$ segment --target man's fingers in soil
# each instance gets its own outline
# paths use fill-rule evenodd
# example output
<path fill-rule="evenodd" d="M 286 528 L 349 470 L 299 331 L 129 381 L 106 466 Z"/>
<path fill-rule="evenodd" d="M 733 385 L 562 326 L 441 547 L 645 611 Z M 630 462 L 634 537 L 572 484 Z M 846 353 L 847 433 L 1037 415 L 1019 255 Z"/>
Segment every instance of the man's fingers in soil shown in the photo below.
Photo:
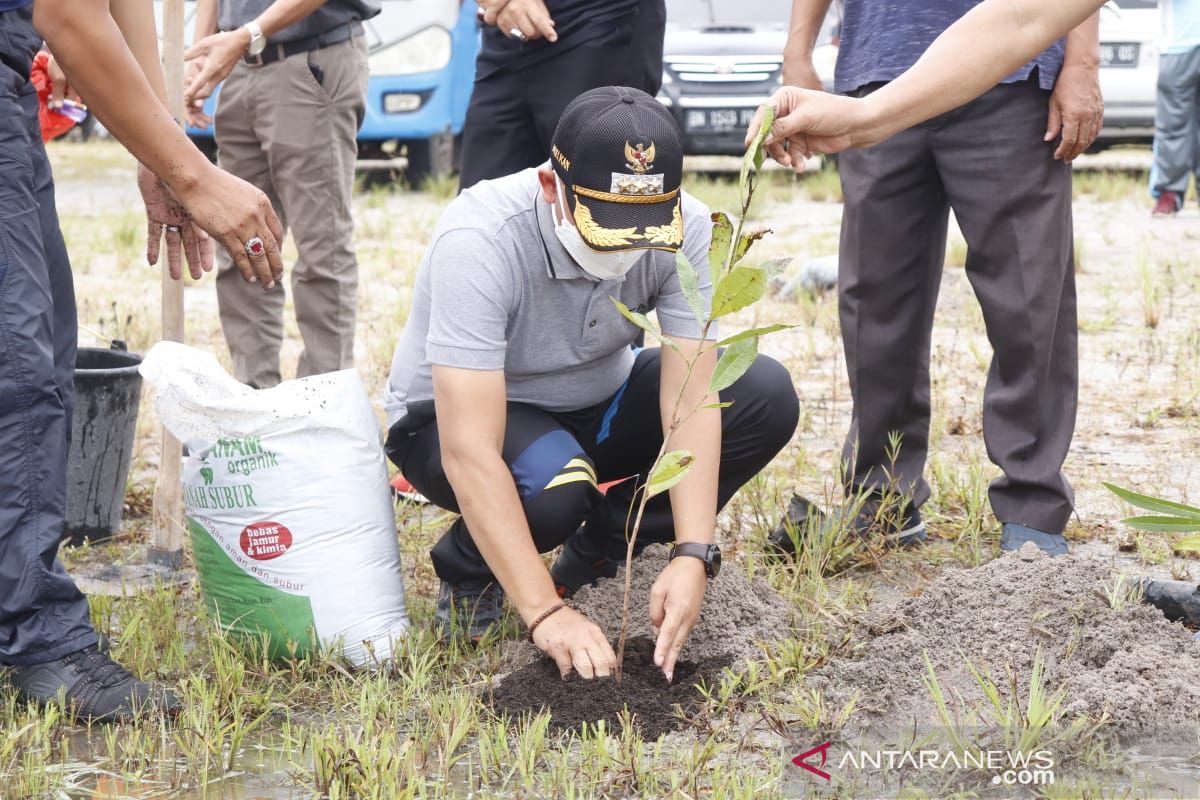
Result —
<path fill-rule="evenodd" d="M 668 614 L 656 639 L 654 658 L 655 665 L 661 668 L 666 668 L 669 647 L 676 637 L 681 622 L 677 614 Z"/>
<path fill-rule="evenodd" d="M 583 679 L 592 679 L 595 675 L 595 669 L 591 660 L 590 654 L 586 646 L 580 645 L 574 645 L 571 651 L 571 665 Z"/>
<path fill-rule="evenodd" d="M 678 659 L 690 633 L 692 624 L 681 624 L 676 628 L 673 639 L 667 651 L 666 662 L 663 666 L 664 674 L 668 682 L 673 681 L 673 674 Z"/>
<path fill-rule="evenodd" d="M 549 654 L 555 661 L 560 673 L 560 677 L 565 680 L 570 674 L 572 670 L 572 655 L 568 648 L 560 643 L 552 646 Z"/>
<path fill-rule="evenodd" d="M 608 676 L 616 669 L 616 656 L 611 645 L 597 627 L 593 633 L 593 645 L 589 650 L 589 656 L 598 676 Z"/>
<path fill-rule="evenodd" d="M 163 225 L 152 221 L 148 221 L 147 228 L 147 248 L 146 253 L 148 265 L 155 266 L 158 262 L 161 240 L 163 232 Z"/>

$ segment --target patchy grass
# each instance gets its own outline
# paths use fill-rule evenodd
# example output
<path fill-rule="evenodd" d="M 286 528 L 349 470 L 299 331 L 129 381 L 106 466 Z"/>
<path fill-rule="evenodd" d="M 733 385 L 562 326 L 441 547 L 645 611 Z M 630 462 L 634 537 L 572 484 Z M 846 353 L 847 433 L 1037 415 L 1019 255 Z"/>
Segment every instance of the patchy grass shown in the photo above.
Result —
<path fill-rule="evenodd" d="M 448 797 L 452 796 L 781 798 L 808 795 L 818 783 L 789 759 L 825 740 L 849 743 L 856 705 L 833 705 L 803 677 L 819 664 L 852 652 L 854 624 L 875 597 L 917 592 L 942 564 L 974 566 L 995 556 L 999 528 L 987 500 L 988 484 L 999 475 L 986 456 L 979 403 L 991 355 L 970 286 L 960 270 L 946 270 L 933 339 L 930 501 L 922 510 L 932 533 L 927 547 L 900 553 L 864 546 L 837 528 L 807 539 L 796 563 L 780 564 L 765 556 L 764 543 L 794 487 L 827 507 L 838 502 L 839 467 L 850 407 L 835 295 L 804 295 L 789 303 L 768 299 L 729 322 L 728 331 L 780 321 L 801 325 L 764 341 L 763 349 L 790 366 L 802 400 L 801 424 L 793 442 L 720 516 L 728 567 L 763 576 L 797 607 L 798 622 L 786 637 L 764 648 L 761 662 L 706 689 L 707 699 L 688 732 L 646 742 L 628 724 L 561 736 L 549 733 L 547 716 L 497 720 L 483 698 L 516 628 L 474 650 L 440 647 L 428 633 L 437 587 L 427 551 L 452 517 L 436 508 L 404 505 L 396 515 L 415 632 L 385 671 L 355 674 L 328 657 L 276 665 L 229 643 L 211 628 L 193 582 L 160 586 L 132 598 L 92 597 L 94 623 L 113 641 L 114 655 L 135 670 L 174 686 L 188 707 L 176 725 L 152 719 L 129 726 L 88 730 L 67 725 L 55 710 L 35 711 L 0 690 L 0 795 L 7 797 Z M 1200 294 L 1193 223 L 1154 225 L 1145 212 L 1142 176 L 1085 173 L 1077 176 L 1076 249 L 1089 255 L 1079 282 L 1082 364 L 1078 434 L 1066 471 L 1076 486 L 1078 512 L 1068 533 L 1075 547 L 1102 548 L 1117 534 L 1118 503 L 1098 485 L 1106 479 L 1186 502 L 1200 496 L 1200 475 L 1183 455 L 1200 430 L 1200 340 L 1192 310 Z M 74 260 L 84 343 L 119 337 L 143 351 L 157 338 L 160 272 L 143 266 L 131 162 L 111 143 L 53 145 L 63 223 Z M 420 193 L 384 183 L 360 190 L 355 208 L 361 279 L 356 365 L 374 394 L 384 385 L 394 345 L 411 303 L 410 287 L 430 230 L 453 187 L 442 181 Z M 1065 699 L 1038 679 L 1001 697 L 1005 676 L 976 676 L 998 694 L 980 717 L 1000 741 L 1060 745 L 1076 772 L 1043 792 L 1046 797 L 1161 796 L 1099 737 L 1055 716 Z M 777 231 L 754 251 L 763 258 L 836 251 L 839 189 L 836 172 L 824 169 L 797 179 L 784 172 L 768 173 L 755 200 L 761 222 Z M 153 409 L 144 401 L 127 500 L 126 525 L 118 542 L 66 552 L 71 569 L 143 559 L 159 448 Z M 186 289 L 188 342 L 215 351 L 228 366 L 210 277 Z M 1187 562 L 1147 535 L 1125 559 L 1131 569 L 1187 575 Z M 701 175 L 686 186 L 717 209 L 736 207 L 736 180 Z M 293 372 L 300 345 L 288 299 L 284 373 Z M 989 797 L 989 781 L 970 777 L 951 791 Z M 1111 587 L 1114 605 L 1135 601 L 1124 584 Z M 863 796 L 872 790 L 850 781 L 842 796 Z M 952 238 L 946 262 L 960 262 L 961 247 Z"/>

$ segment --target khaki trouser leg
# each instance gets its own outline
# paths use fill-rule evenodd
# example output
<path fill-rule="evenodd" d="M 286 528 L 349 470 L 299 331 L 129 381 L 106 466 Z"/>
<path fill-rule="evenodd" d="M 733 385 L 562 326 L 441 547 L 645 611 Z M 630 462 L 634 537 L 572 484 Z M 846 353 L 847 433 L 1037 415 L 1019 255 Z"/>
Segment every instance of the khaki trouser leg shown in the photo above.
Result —
<path fill-rule="evenodd" d="M 217 247 L 218 273 L 216 283 L 219 312 L 223 330 L 233 361 L 235 377 L 242 382 L 261 388 L 274 387 L 280 380 L 280 352 L 283 336 L 283 317 L 285 294 L 282 283 L 265 292 L 258 283 L 246 283 L 223 247 Z M 259 87 L 264 72 L 278 66 L 252 67 L 239 63 L 222 86 L 215 122 L 220 167 L 257 187 L 267 195 L 286 229 L 288 222 L 285 206 L 280 202 L 256 127 L 260 114 L 258 105 Z"/>
<path fill-rule="evenodd" d="M 256 93 L 259 101 L 256 129 L 273 182 L 294 237 L 299 256 L 292 271 L 291 284 L 298 325 L 305 345 L 296 371 L 299 377 L 352 367 L 358 273 L 353 241 L 352 197 L 357 131 L 363 116 L 368 73 L 365 38 L 359 38 L 285 59 L 264 69 Z"/>

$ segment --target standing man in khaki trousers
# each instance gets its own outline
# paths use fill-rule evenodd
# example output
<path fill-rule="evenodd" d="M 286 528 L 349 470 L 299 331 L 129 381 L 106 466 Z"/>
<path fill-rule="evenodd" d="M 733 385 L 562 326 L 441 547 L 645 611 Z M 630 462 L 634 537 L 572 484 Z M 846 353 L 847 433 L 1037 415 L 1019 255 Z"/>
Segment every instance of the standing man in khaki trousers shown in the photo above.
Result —
<path fill-rule="evenodd" d="M 299 256 L 290 276 L 295 310 L 304 345 L 297 367 L 298 378 L 352 367 L 358 272 L 353 242 L 352 197 L 357 131 L 363 119 L 368 74 L 367 53 L 362 21 L 379 13 L 381 0 L 198 0 L 195 24 L 196 42 L 190 50 L 186 99 L 189 123 L 205 127 L 209 122 L 200 109 L 219 81 L 223 81 L 215 123 L 220 166 L 264 191 L 293 235 Z M 267 292 L 244 284 L 229 259 L 222 254 L 216 284 L 221 321 L 238 380 L 260 389 L 279 384 L 285 291 L 282 284 Z"/>

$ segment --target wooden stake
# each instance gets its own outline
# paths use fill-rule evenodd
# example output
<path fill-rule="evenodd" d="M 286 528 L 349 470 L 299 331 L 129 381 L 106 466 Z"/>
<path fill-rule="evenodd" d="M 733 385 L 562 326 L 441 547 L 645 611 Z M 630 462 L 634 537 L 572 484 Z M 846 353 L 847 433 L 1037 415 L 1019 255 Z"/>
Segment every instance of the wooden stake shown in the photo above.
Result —
<path fill-rule="evenodd" d="M 159 474 L 153 502 L 154 535 L 148 558 L 151 563 L 174 570 L 181 566 L 183 553 L 183 513 L 181 471 L 182 452 L 180 443 L 163 428 Z M 184 0 L 163 0 L 163 59 L 169 111 L 178 120 L 184 119 L 183 88 L 184 64 Z M 162 340 L 184 342 L 184 310 L 183 283 L 170 278 L 164 254 L 162 286 Z"/>

